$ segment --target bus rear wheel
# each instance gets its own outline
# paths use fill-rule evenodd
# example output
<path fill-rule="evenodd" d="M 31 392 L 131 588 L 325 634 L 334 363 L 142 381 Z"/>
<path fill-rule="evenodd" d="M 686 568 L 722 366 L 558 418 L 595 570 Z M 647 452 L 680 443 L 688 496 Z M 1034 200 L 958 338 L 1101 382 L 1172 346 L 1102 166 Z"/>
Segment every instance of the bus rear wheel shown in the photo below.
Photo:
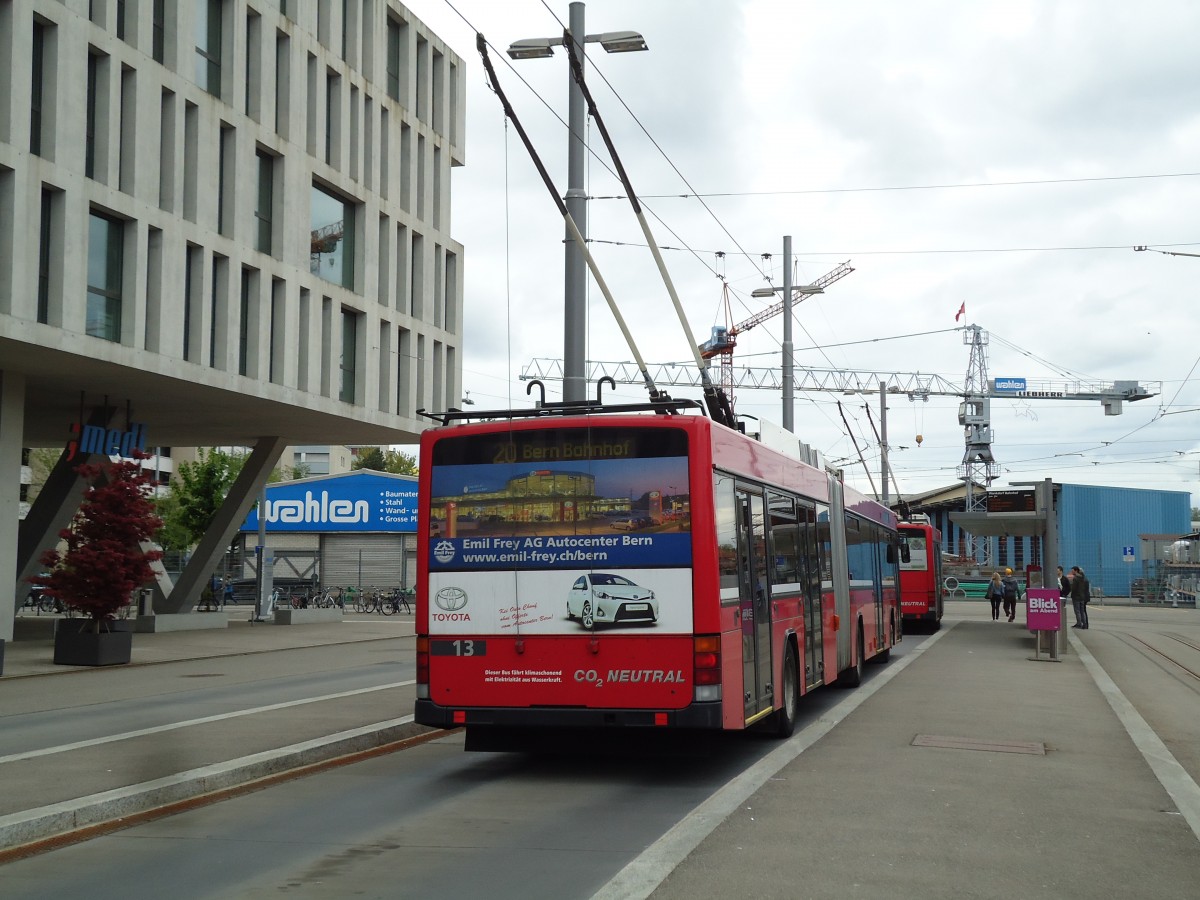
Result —
<path fill-rule="evenodd" d="M 799 695 L 798 662 L 794 646 L 788 646 L 783 666 L 781 692 L 782 707 L 775 713 L 776 736 L 784 739 L 789 738 L 794 733 L 798 716 Z"/>

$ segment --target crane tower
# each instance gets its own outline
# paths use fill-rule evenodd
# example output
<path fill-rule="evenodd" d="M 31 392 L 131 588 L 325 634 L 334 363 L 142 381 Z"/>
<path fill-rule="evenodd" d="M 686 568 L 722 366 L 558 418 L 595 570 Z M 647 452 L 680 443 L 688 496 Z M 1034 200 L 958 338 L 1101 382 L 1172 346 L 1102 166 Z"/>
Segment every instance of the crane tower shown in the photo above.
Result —
<path fill-rule="evenodd" d="M 962 401 L 959 408 L 959 423 L 964 429 L 964 457 L 956 473 L 965 482 L 966 496 L 965 511 L 986 511 L 986 489 L 1000 472 L 992 451 L 992 434 L 990 424 L 990 400 L 986 350 L 989 334 L 979 326 L 972 324 L 963 331 L 963 343 L 971 347 Z M 977 491 L 977 486 L 983 486 L 985 491 Z"/>

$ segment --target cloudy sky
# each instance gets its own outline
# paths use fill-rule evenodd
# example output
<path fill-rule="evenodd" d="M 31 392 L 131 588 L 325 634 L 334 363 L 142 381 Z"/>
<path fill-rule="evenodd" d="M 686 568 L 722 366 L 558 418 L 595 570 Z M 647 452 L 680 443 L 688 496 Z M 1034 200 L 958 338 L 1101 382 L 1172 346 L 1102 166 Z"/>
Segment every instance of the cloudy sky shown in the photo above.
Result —
<path fill-rule="evenodd" d="M 608 55 L 591 44 L 588 82 L 651 221 L 695 335 L 702 341 L 714 325 L 742 321 L 771 302 L 750 297 L 753 288 L 782 283 L 782 236 L 791 234 L 796 283 L 809 283 L 848 259 L 856 271 L 795 308 L 796 365 L 864 372 L 933 373 L 962 385 L 970 358 L 959 325 L 978 324 L 989 333 L 988 375 L 1039 380 L 1137 381 L 1161 393 L 1108 418 L 1097 401 L 992 401 L 992 422 L 1000 477 L 993 487 L 1051 477 L 1063 482 L 1190 491 L 1200 505 L 1200 257 L 1133 251 L 1134 245 L 1200 255 L 1200 53 L 1200 6 L 1187 0 L 992 2 L 770 2 L 766 0 L 592 0 L 586 7 L 587 33 L 631 29 L 644 34 L 650 52 Z M 409 8 L 463 58 L 467 84 L 466 165 L 453 173 L 453 235 L 465 245 L 464 387 L 482 409 L 529 405 L 519 374 L 535 359 L 562 359 L 563 222 L 485 80 L 473 43 L 476 28 L 491 42 L 493 65 L 561 193 L 566 187 L 567 57 L 510 62 L 503 51 L 515 39 L 560 35 L 569 14 L 565 0 L 412 0 Z M 591 249 L 647 363 L 689 362 L 691 353 L 635 219 L 622 194 L 594 126 L 588 180 Z M 888 404 L 889 445 L 902 494 L 953 484 L 964 450 L 955 397 L 896 398 Z M 845 460 L 848 481 L 870 490 L 854 441 L 878 482 L 878 448 L 865 406 L 878 423 L 878 397 L 797 392 L 794 430 L 831 460 Z M 590 281 L 587 359 L 607 362 L 633 359 L 598 289 Z M 783 319 L 777 317 L 740 336 L 734 365 L 779 369 Z M 736 394 L 737 412 L 782 422 L 779 393 L 746 389 Z M 631 401 L 646 398 L 644 387 L 623 384 L 615 395 Z"/>

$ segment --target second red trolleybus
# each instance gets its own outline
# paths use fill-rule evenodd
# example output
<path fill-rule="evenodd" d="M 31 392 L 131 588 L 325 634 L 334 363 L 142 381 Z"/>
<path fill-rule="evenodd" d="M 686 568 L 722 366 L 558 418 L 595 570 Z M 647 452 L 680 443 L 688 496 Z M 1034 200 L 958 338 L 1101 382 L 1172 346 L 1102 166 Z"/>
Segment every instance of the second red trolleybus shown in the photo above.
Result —
<path fill-rule="evenodd" d="M 508 413 L 509 418 L 471 423 L 457 411 L 422 435 L 419 477 L 421 547 L 417 583 L 417 723 L 448 728 L 466 727 L 468 750 L 498 747 L 533 730 L 649 728 L 743 729 L 761 722 L 788 736 L 795 727 L 800 695 L 834 681 L 857 686 L 866 661 L 884 661 L 901 636 L 896 519 L 890 510 L 844 485 L 836 476 L 699 415 L 677 414 L 690 401 L 672 401 L 674 415 L 638 415 L 626 407 L 595 407 L 587 414 Z"/>
<path fill-rule="evenodd" d="M 928 517 L 921 515 L 898 523 L 900 537 L 906 548 L 900 563 L 900 590 L 902 614 L 905 622 L 922 623 L 936 630 L 940 627 L 944 607 L 941 532 L 930 524 Z"/>

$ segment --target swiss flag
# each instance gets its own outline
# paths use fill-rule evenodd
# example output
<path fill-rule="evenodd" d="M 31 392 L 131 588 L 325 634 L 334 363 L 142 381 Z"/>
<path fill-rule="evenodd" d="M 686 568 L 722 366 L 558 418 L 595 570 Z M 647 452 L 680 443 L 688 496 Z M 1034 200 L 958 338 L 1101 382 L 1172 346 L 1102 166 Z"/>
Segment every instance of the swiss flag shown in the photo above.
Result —
<path fill-rule="evenodd" d="M 960 308 L 956 314 L 955 319 L 956 322 L 965 315 L 965 301 L 961 304 Z"/>

